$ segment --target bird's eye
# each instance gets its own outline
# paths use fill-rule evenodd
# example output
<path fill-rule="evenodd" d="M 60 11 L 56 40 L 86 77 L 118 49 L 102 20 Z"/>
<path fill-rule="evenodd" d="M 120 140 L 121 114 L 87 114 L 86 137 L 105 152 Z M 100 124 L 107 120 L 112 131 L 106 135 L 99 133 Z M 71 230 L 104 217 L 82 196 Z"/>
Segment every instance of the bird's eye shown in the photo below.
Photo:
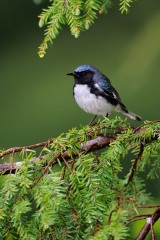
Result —
<path fill-rule="evenodd" d="M 84 71 L 80 74 L 82 75 L 86 75 L 87 71 Z"/>
<path fill-rule="evenodd" d="M 80 77 L 83 76 L 85 76 L 88 72 L 86 69 L 85 71 L 75 72 L 76 75 Z"/>
<path fill-rule="evenodd" d="M 80 75 L 80 72 L 74 72 L 77 76 Z"/>

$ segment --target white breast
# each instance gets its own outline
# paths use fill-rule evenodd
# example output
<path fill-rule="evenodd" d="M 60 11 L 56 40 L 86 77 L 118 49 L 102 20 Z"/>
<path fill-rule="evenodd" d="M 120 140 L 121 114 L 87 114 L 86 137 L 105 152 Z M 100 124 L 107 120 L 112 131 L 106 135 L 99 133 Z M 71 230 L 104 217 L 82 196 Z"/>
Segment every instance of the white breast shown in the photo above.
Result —
<path fill-rule="evenodd" d="M 105 115 L 111 113 L 114 109 L 115 107 L 109 103 L 108 104 L 107 100 L 100 96 L 98 97 L 91 93 L 90 94 L 90 89 L 87 85 L 83 85 L 77 84 L 76 85 L 74 88 L 74 96 L 77 103 L 83 110 L 89 113 L 96 115 Z"/>

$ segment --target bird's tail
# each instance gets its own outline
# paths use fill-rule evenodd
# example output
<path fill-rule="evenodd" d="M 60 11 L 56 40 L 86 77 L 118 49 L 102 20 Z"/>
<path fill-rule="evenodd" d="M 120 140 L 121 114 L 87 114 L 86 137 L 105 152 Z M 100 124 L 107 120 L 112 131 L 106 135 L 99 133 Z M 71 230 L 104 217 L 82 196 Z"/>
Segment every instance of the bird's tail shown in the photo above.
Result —
<path fill-rule="evenodd" d="M 138 115 L 130 111 L 122 104 L 123 105 L 118 104 L 117 108 L 116 106 L 116 111 L 119 112 L 120 112 L 124 115 L 133 120 L 136 120 L 141 121 L 142 118 Z"/>
<path fill-rule="evenodd" d="M 126 116 L 133 120 L 136 120 L 141 121 L 142 118 L 138 115 L 128 110 L 127 111 L 129 112 L 127 112 L 123 110 L 122 113 Z"/>

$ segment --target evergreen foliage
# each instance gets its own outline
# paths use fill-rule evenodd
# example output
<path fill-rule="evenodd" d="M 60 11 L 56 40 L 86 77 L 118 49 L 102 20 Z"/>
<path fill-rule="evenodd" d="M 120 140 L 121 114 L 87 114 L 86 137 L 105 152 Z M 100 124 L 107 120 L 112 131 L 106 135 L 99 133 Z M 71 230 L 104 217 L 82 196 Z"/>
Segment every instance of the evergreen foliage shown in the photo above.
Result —
<path fill-rule="evenodd" d="M 39 23 L 39 27 L 47 26 L 45 33 L 45 37 L 42 44 L 39 48 L 39 57 L 43 57 L 48 47 L 48 42 L 53 43 L 53 41 L 57 36 L 62 28 L 62 25 L 69 25 L 71 34 L 76 38 L 78 38 L 81 31 L 88 30 L 98 16 L 100 14 L 107 13 L 109 8 L 113 5 L 113 0 L 89 0 L 85 1 L 81 0 L 70 0 L 66 1 L 58 0 L 50 0 L 51 4 L 48 8 L 43 10 L 43 11 L 39 17 L 40 18 Z M 120 0 L 120 9 L 121 13 L 128 13 L 131 3 L 135 0 Z"/>
<path fill-rule="evenodd" d="M 6 172 L 2 172 L 1 178 L 4 182 L 0 192 L 0 239 L 20 239 L 25 240 L 46 239 L 78 239 L 133 239 L 130 230 L 130 219 L 134 216 L 139 216 L 139 207 L 149 202 L 150 196 L 145 190 L 145 185 L 144 181 L 141 177 L 141 172 L 145 172 L 148 178 L 152 179 L 158 176 L 160 168 L 160 121 L 150 122 L 146 122 L 138 128 L 134 128 L 125 121 L 118 118 L 111 120 L 105 119 L 92 126 L 85 126 L 80 129 L 73 128 L 69 132 L 54 139 L 44 146 L 38 157 L 35 151 L 28 149 L 23 149 L 20 154 L 23 161 L 22 165 L 16 168 L 15 174 L 11 172 L 6 176 L 2 175 Z M 122 166 L 124 161 L 130 161 L 131 165 L 128 174 L 124 175 Z M 110 143 L 105 148 L 100 138 L 109 139 Z M 11 165 L 18 155 L 11 154 Z M 94 145 L 87 145 L 92 140 L 96 140 Z M 101 151 L 96 150 L 102 147 Z M 149 172 L 145 171 L 149 168 Z"/>

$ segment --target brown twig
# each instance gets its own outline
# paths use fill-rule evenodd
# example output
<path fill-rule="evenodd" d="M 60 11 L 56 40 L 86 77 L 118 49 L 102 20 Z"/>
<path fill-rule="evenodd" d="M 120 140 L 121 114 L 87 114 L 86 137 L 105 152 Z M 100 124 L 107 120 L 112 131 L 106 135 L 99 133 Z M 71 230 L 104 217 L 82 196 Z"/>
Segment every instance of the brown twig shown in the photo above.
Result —
<path fill-rule="evenodd" d="M 153 226 L 153 222 L 151 218 L 151 225 L 150 223 L 151 229 L 152 240 L 155 240 L 155 236 Z"/>
<path fill-rule="evenodd" d="M 68 169 L 69 169 L 71 175 L 72 171 L 69 165 L 63 156 L 62 154 L 61 157 L 63 160 Z"/>
<path fill-rule="evenodd" d="M 108 224 L 112 223 L 111 222 L 111 219 L 114 212 L 116 212 L 116 209 L 115 209 L 111 211 L 109 216 L 108 219 Z"/>
<path fill-rule="evenodd" d="M 55 165 L 56 159 L 60 157 L 60 154 L 57 154 L 54 158 L 49 161 L 47 165 L 42 171 L 41 173 L 31 186 L 28 188 L 31 189 L 38 184 L 38 183 L 47 171 L 51 165 L 52 166 L 54 163 Z"/>
<path fill-rule="evenodd" d="M 140 215 L 136 215 L 128 219 L 125 224 L 128 225 L 131 223 L 136 221 L 139 220 L 145 219 L 151 217 L 151 214 L 138 214 Z"/>
<path fill-rule="evenodd" d="M 7 155 L 10 154 L 17 152 L 19 152 L 26 149 L 32 149 L 44 146 L 46 146 L 52 143 L 54 141 L 50 139 L 49 141 L 48 139 L 48 141 L 35 144 L 21 147 L 14 147 L 6 150 L 0 153 L 0 158 L 2 158 Z"/>
<path fill-rule="evenodd" d="M 130 174 L 128 178 L 128 182 L 125 184 L 125 187 L 128 186 L 128 185 L 132 180 L 133 179 L 135 170 L 136 170 L 137 164 L 141 157 L 143 153 L 144 147 L 144 146 L 141 142 L 140 146 L 140 150 L 138 154 L 135 159 L 134 163 L 131 168 L 130 170 Z"/>
<path fill-rule="evenodd" d="M 136 208 L 156 208 L 160 207 L 160 205 L 151 205 L 147 206 L 139 206 Z"/>
<path fill-rule="evenodd" d="M 152 217 L 147 218 L 146 221 L 145 225 L 143 227 L 138 235 L 135 239 L 136 240 L 144 240 L 147 235 L 149 232 L 153 227 L 153 226 L 155 223 L 160 217 L 160 207 L 158 207 L 155 211 L 151 216 Z M 152 240 L 154 240 L 155 239 L 153 231 L 152 232 Z"/>
<path fill-rule="evenodd" d="M 151 121 L 143 124 L 139 126 L 132 131 L 135 133 L 139 133 L 141 128 L 142 129 L 144 128 L 142 127 L 149 125 L 147 124 L 157 123 L 155 122 L 160 122 L 160 120 L 153 120 L 155 121 Z"/>

